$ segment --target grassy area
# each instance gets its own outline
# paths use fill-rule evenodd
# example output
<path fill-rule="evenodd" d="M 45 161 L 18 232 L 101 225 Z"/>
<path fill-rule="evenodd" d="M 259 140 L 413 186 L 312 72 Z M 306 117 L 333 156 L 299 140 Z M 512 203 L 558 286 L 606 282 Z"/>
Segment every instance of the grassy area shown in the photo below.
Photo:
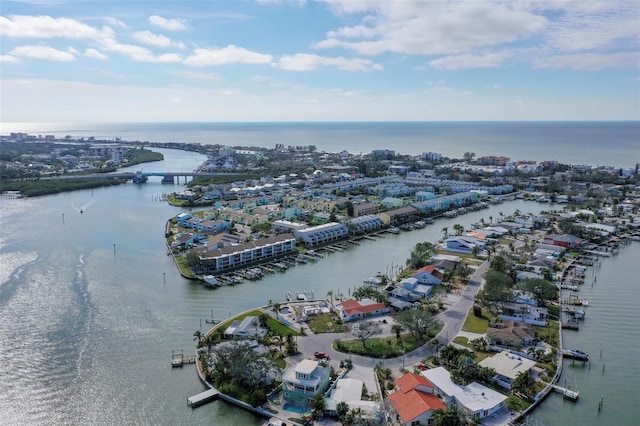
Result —
<path fill-rule="evenodd" d="M 335 349 L 342 352 L 369 356 L 375 358 L 391 358 L 400 356 L 404 353 L 409 352 L 421 346 L 424 342 L 418 341 L 408 334 L 402 334 L 400 341 L 393 336 L 382 338 L 370 338 L 366 340 L 366 348 L 360 340 L 337 341 Z"/>
<path fill-rule="evenodd" d="M 338 332 L 343 332 L 347 331 L 347 327 L 343 324 L 342 324 L 337 316 L 333 314 L 323 314 L 310 317 L 307 323 L 309 328 L 313 332 L 321 333 Z"/>
<path fill-rule="evenodd" d="M 483 308 L 482 311 L 482 317 L 478 317 L 473 314 L 473 311 L 469 312 L 462 329 L 464 331 L 482 334 L 486 332 L 489 326 L 488 311 Z"/>
<path fill-rule="evenodd" d="M 480 351 L 474 350 L 473 345 L 469 341 L 467 337 L 462 336 L 458 336 L 452 341 L 455 343 L 463 346 L 473 351 L 474 353 L 474 358 L 476 362 L 479 362 L 491 355 L 489 352 Z"/>
<path fill-rule="evenodd" d="M 289 334 L 293 336 L 302 336 L 303 334 L 289 327 L 278 321 L 270 316 L 268 316 L 267 323 L 268 328 L 276 335 L 285 336 Z M 234 318 L 233 320 L 242 320 L 248 316 L 254 316 L 258 317 L 265 312 L 256 309 L 249 312 L 243 314 Z M 232 319 L 227 322 L 230 323 Z"/>
<path fill-rule="evenodd" d="M 534 327 L 539 338 L 545 341 L 553 346 L 557 347 L 559 340 L 559 325 L 558 321 L 553 321 L 549 320 L 546 327 L 533 326 Z"/>

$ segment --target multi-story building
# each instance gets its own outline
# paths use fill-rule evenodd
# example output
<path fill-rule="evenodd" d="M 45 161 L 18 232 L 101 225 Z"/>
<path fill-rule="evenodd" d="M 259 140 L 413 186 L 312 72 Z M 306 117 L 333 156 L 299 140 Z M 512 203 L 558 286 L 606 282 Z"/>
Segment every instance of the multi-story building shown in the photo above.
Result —
<path fill-rule="evenodd" d="M 302 241 L 303 244 L 307 247 L 312 247 L 323 244 L 344 239 L 348 237 L 348 230 L 347 226 L 341 223 L 331 222 L 325 224 L 304 229 L 297 230 L 293 232 L 294 237 Z"/>
<path fill-rule="evenodd" d="M 309 406 L 316 394 L 323 392 L 327 389 L 330 381 L 330 368 L 323 366 L 317 361 L 308 359 L 304 359 L 294 366 L 288 368 L 283 375 L 282 379 L 283 383 L 283 394 L 285 401 L 301 406 Z"/>

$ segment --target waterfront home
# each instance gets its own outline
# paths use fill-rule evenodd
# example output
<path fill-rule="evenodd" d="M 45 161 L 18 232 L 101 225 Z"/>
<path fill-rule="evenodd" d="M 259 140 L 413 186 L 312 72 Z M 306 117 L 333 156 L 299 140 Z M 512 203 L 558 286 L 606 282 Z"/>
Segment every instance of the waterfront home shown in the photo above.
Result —
<path fill-rule="evenodd" d="M 234 320 L 224 332 L 224 338 L 229 339 L 262 339 L 268 330 L 261 327 L 259 323 L 259 318 L 256 316 L 248 316 L 240 320 Z"/>
<path fill-rule="evenodd" d="M 533 345 L 537 340 L 535 330 L 531 325 L 524 323 L 505 320 L 490 324 L 486 332 L 487 341 L 492 345 L 502 345 L 519 349 L 523 347 Z"/>
<path fill-rule="evenodd" d="M 184 232 L 177 235 L 176 236 L 173 243 L 170 244 L 171 248 L 180 247 L 191 247 L 201 243 L 206 242 L 207 238 L 199 235 L 187 232 Z"/>
<path fill-rule="evenodd" d="M 305 223 L 296 222 L 285 220 L 277 220 L 272 223 L 272 231 L 277 234 L 286 233 L 292 233 L 295 231 L 308 228 L 308 225 Z"/>
<path fill-rule="evenodd" d="M 189 213 L 181 213 L 176 216 L 176 221 L 179 226 L 184 228 L 188 227 L 187 222 L 188 220 L 193 218 L 193 215 Z"/>
<path fill-rule="evenodd" d="M 367 215 L 356 217 L 345 222 L 348 229 L 350 235 L 360 235 L 383 229 L 386 225 L 379 215 L 371 214 Z"/>
<path fill-rule="evenodd" d="M 548 308 L 532 306 L 528 304 L 514 303 L 507 303 L 502 305 L 501 310 L 501 314 L 497 317 L 502 320 L 507 320 L 526 323 L 538 326 L 546 326 L 548 317 Z"/>
<path fill-rule="evenodd" d="M 512 383 L 520 372 L 526 372 L 531 375 L 532 369 L 536 366 L 536 362 L 518 355 L 506 351 L 502 351 L 491 357 L 487 357 L 478 363 L 479 366 L 491 368 L 495 370 L 496 374 L 491 380 L 506 389 L 511 389 Z"/>
<path fill-rule="evenodd" d="M 442 282 L 443 276 L 441 272 L 433 265 L 428 265 L 416 270 L 412 273 L 411 277 L 417 279 L 419 284 L 436 285 L 440 285 Z"/>
<path fill-rule="evenodd" d="M 313 247 L 319 245 L 341 240 L 348 237 L 348 230 L 347 226 L 341 223 L 333 222 L 304 229 L 298 229 L 293 232 L 293 236 L 300 241 L 307 247 Z"/>
<path fill-rule="evenodd" d="M 328 387 L 330 380 L 330 368 L 323 366 L 317 361 L 308 359 L 304 359 L 295 365 L 287 368 L 282 378 L 282 382 L 283 396 L 284 400 L 295 405 L 305 407 L 310 405 L 315 395 L 319 393 L 323 393 Z"/>
<path fill-rule="evenodd" d="M 481 239 L 475 237 L 465 236 L 459 236 L 457 237 L 450 237 L 445 240 L 441 245 L 442 249 L 448 251 L 457 253 L 468 254 L 472 254 L 475 246 L 478 250 L 480 252 L 485 249 L 486 245 L 485 241 Z"/>
<path fill-rule="evenodd" d="M 194 272 L 199 274 L 210 273 L 222 273 L 226 271 L 239 268 L 251 264 L 262 262 L 294 252 L 296 248 L 296 241 L 292 234 L 282 234 L 275 236 L 261 239 L 211 250 L 199 251 L 199 263 Z"/>
<path fill-rule="evenodd" d="M 419 219 L 421 213 L 415 207 L 407 206 L 391 210 L 380 213 L 380 216 L 385 223 L 391 226 L 395 226 L 413 221 Z"/>
<path fill-rule="evenodd" d="M 481 419 L 491 415 L 504 409 L 507 396 L 504 395 L 478 383 L 473 382 L 465 386 L 458 385 L 451 380 L 449 372 L 442 367 L 425 370 L 420 373 L 434 386 L 434 394 L 440 397 L 446 405 L 455 404 L 464 411 L 467 415 L 477 417 Z"/>
<path fill-rule="evenodd" d="M 548 234 L 544 236 L 543 243 L 562 247 L 568 249 L 570 249 L 578 247 L 582 244 L 583 240 L 575 236 L 568 234 L 556 235 L 558 234 Z"/>
<path fill-rule="evenodd" d="M 412 294 L 422 298 L 427 298 L 430 294 L 434 285 L 428 284 L 421 284 L 416 277 L 409 277 L 402 280 L 399 284 L 412 293 Z"/>
<path fill-rule="evenodd" d="M 210 234 L 216 234 L 225 231 L 229 230 L 230 226 L 230 223 L 225 221 L 219 220 L 211 220 L 208 219 L 197 222 L 193 227 L 199 232 Z"/>
<path fill-rule="evenodd" d="M 371 400 L 362 400 L 363 386 L 369 389 L 363 380 L 349 377 L 354 370 L 351 370 L 345 377 L 337 379 L 335 385 L 329 392 L 329 396 L 325 398 L 325 414 L 332 416 L 337 416 L 337 405 L 342 402 L 346 403 L 351 410 L 355 410 L 360 409 L 362 413 L 361 417 L 365 422 L 369 420 L 373 422 L 379 417 L 380 409 L 380 402 Z M 371 373 L 370 385 L 375 388 L 375 376 L 372 369 L 368 369 Z M 363 367 L 357 366 L 355 370 L 366 369 Z"/>
<path fill-rule="evenodd" d="M 341 319 L 345 322 L 353 321 L 369 317 L 384 315 L 390 312 L 390 309 L 385 304 L 369 299 L 363 299 L 359 301 L 354 299 L 345 300 L 336 305 L 337 312 Z"/>
<path fill-rule="evenodd" d="M 432 423 L 431 417 L 434 411 L 438 409 L 447 410 L 446 406 L 438 397 L 434 395 L 434 386 L 423 375 L 412 373 L 408 373 L 394 380 L 397 388 L 398 389 L 386 398 L 391 403 L 395 416 L 395 420 L 400 424 L 409 426 L 420 425 L 428 425 Z"/>
<path fill-rule="evenodd" d="M 239 236 L 233 234 L 225 233 L 220 233 L 208 237 L 206 247 L 207 245 L 207 250 L 213 250 L 240 244 L 242 240 Z"/>

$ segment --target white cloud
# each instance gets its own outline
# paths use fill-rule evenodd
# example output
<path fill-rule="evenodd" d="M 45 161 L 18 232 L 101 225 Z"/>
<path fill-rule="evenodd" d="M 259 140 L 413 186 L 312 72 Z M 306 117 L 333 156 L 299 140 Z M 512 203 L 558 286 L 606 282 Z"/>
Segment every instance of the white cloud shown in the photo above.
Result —
<path fill-rule="evenodd" d="M 168 48 L 172 47 L 176 47 L 181 49 L 185 49 L 184 43 L 180 42 L 176 42 L 165 36 L 160 34 L 156 34 L 149 31 L 138 31 L 133 34 L 133 38 L 138 41 L 145 44 L 157 47 Z"/>
<path fill-rule="evenodd" d="M 34 59 L 40 59 L 66 62 L 75 60 L 75 56 L 70 52 L 66 52 L 48 46 L 32 45 L 28 45 L 24 46 L 20 46 L 13 49 L 8 54 L 15 57 L 26 57 Z"/>
<path fill-rule="evenodd" d="M 100 39 L 104 36 L 100 30 L 75 20 L 67 18 L 53 18 L 49 16 L 40 16 L 10 15 L 9 18 L 0 15 L 0 34 L 4 37 L 27 38 L 44 38 L 95 39 Z"/>
<path fill-rule="evenodd" d="M 102 60 L 107 60 L 108 58 L 109 57 L 92 48 L 89 48 L 85 50 L 84 55 L 91 58 Z"/>
<path fill-rule="evenodd" d="M 0 62 L 9 63 L 15 63 L 19 62 L 18 58 L 14 56 L 8 55 L 0 55 Z"/>
<path fill-rule="evenodd" d="M 270 63 L 272 59 L 271 55 L 254 52 L 232 45 L 230 45 L 224 48 L 196 49 L 193 55 L 186 58 L 184 62 L 186 65 L 198 67 L 207 66 L 214 66 L 235 63 L 261 64 Z"/>
<path fill-rule="evenodd" d="M 562 7 L 558 18 L 553 21 L 548 33 L 547 43 L 550 48 L 565 52 L 604 49 L 615 47 L 619 50 L 637 49 L 638 41 L 638 30 L 640 11 L 638 2 L 617 1 L 613 2 L 559 2 L 559 7 Z"/>
<path fill-rule="evenodd" d="M 126 28 L 127 26 L 124 22 L 113 17 L 106 17 L 105 20 L 108 24 L 114 27 Z"/>
<path fill-rule="evenodd" d="M 333 10 L 339 13 L 368 13 L 362 20 L 362 24 L 327 32 L 327 38 L 317 43 L 316 48 L 331 48 L 340 47 L 353 50 L 361 54 L 376 55 L 388 52 L 411 54 L 454 54 L 467 52 L 474 49 L 519 41 L 541 33 L 547 27 L 547 19 L 513 3 L 507 2 L 397 2 L 382 0 L 363 2 L 355 2 L 346 0 L 336 1 L 329 1 Z"/>
<path fill-rule="evenodd" d="M 313 54 L 296 54 L 292 55 L 285 55 L 280 58 L 278 62 L 273 64 L 273 66 L 284 70 L 293 71 L 308 71 L 313 70 L 320 66 L 332 66 L 345 71 L 358 71 L 381 70 L 382 66 L 374 63 L 370 60 L 366 59 L 337 57 L 323 57 Z"/>
<path fill-rule="evenodd" d="M 175 31 L 186 30 L 187 26 L 184 20 L 180 19 L 167 19 L 161 16 L 153 15 L 148 18 L 149 22 L 153 25 L 162 28 L 166 30 Z"/>
<path fill-rule="evenodd" d="M 502 65 L 502 62 L 511 55 L 507 52 L 503 51 L 504 52 L 495 52 L 483 54 L 466 54 L 450 56 L 433 60 L 429 62 L 430 66 L 439 70 L 449 71 L 474 68 L 496 68 Z"/>
<path fill-rule="evenodd" d="M 586 53 L 562 55 L 555 55 L 536 61 L 534 65 L 538 68 L 563 69 L 571 69 L 577 71 L 597 71 L 606 68 L 618 68 L 622 67 L 637 68 L 640 64 L 640 53 L 636 52 L 624 52 L 620 53 L 609 54 L 591 53 Z"/>
<path fill-rule="evenodd" d="M 157 56 L 152 53 L 149 49 L 137 45 L 123 44 L 119 43 L 114 39 L 107 39 L 102 43 L 102 48 L 107 51 L 123 54 L 135 61 L 140 62 L 161 63 L 174 62 L 178 62 L 182 61 L 182 57 L 180 55 L 171 53 Z"/>

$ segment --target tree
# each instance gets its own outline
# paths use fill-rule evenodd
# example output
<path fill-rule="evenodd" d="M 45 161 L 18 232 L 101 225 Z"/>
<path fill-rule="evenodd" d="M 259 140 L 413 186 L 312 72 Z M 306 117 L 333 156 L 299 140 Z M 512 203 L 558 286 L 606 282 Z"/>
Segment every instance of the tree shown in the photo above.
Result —
<path fill-rule="evenodd" d="M 472 381 L 473 378 L 476 377 L 478 370 L 478 365 L 475 360 L 470 357 L 466 356 L 461 356 L 458 360 L 458 369 L 466 384 Z"/>
<path fill-rule="evenodd" d="M 448 406 L 446 410 L 439 408 L 434 411 L 432 416 L 433 422 L 433 426 L 464 426 L 466 422 L 465 415 L 455 403 Z"/>
<path fill-rule="evenodd" d="M 475 244 L 472 248 L 471 252 L 475 259 L 477 256 L 480 250 L 478 246 L 476 245 Z"/>
<path fill-rule="evenodd" d="M 327 297 L 330 298 L 330 304 L 333 305 L 333 298 L 334 292 L 332 290 L 328 290 L 330 291 L 327 291 Z"/>
<path fill-rule="evenodd" d="M 324 397 L 322 392 L 318 392 L 314 397 L 311 402 L 311 406 L 313 410 L 313 417 L 317 419 L 321 418 L 324 412 L 325 408 L 325 402 Z"/>
<path fill-rule="evenodd" d="M 532 382 L 528 371 L 521 371 L 516 377 L 513 381 L 511 385 L 511 390 L 514 392 L 519 392 L 523 394 L 528 395 L 533 383 Z"/>
<path fill-rule="evenodd" d="M 346 415 L 349 411 L 349 407 L 347 403 L 343 401 L 340 401 L 336 406 L 336 412 L 337 416 L 340 421 L 343 421 Z"/>
<path fill-rule="evenodd" d="M 504 273 L 508 272 L 507 271 L 507 260 L 502 256 L 495 256 L 491 259 L 490 263 L 490 267 L 495 270 Z"/>
<path fill-rule="evenodd" d="M 513 285 L 513 280 L 507 274 L 491 269 L 489 269 L 485 275 L 484 299 L 488 301 L 501 302 L 507 302 L 512 301 L 514 297 L 511 289 Z"/>
<path fill-rule="evenodd" d="M 463 155 L 463 159 L 467 162 L 471 162 L 476 155 L 474 152 L 465 152 Z"/>
<path fill-rule="evenodd" d="M 452 365 L 458 357 L 460 353 L 458 349 L 452 345 L 449 344 L 442 348 L 441 352 L 440 350 L 441 357 L 448 365 Z"/>
<path fill-rule="evenodd" d="M 531 293 L 535 295 L 538 303 L 541 307 L 545 305 L 545 301 L 558 299 L 558 289 L 553 283 L 545 279 L 533 278 L 525 279 L 519 282 L 516 287 L 520 290 Z"/>
<path fill-rule="evenodd" d="M 441 232 L 443 232 L 445 238 L 447 237 L 448 233 L 448 226 L 447 228 L 446 226 L 441 229 Z"/>
<path fill-rule="evenodd" d="M 353 332 L 354 336 L 361 340 L 362 344 L 366 349 L 366 341 L 368 338 L 381 333 L 382 330 L 378 323 L 371 321 L 365 321 L 354 324 L 352 332 Z"/>
<path fill-rule="evenodd" d="M 413 269 L 419 269 L 427 265 L 429 260 L 433 254 L 433 245 L 428 242 L 423 242 L 415 245 L 410 255 L 410 257 L 407 261 L 407 265 Z"/>
<path fill-rule="evenodd" d="M 202 339 L 202 334 L 200 330 L 198 330 L 193 334 L 194 338 L 194 341 L 198 340 L 198 343 L 199 345 Z"/>
<path fill-rule="evenodd" d="M 348 201 L 345 203 L 346 207 L 346 211 L 348 216 L 350 217 L 354 217 L 354 206 L 352 202 L 350 201 Z"/>
<path fill-rule="evenodd" d="M 457 236 L 461 235 L 464 230 L 464 226 L 460 224 L 456 224 L 452 226 L 454 227 L 453 228 L 456 233 Z"/>
<path fill-rule="evenodd" d="M 396 337 L 397 340 L 400 341 L 400 335 L 403 329 L 403 326 L 400 324 L 396 324 L 398 323 L 391 325 L 391 331 L 395 333 Z"/>
<path fill-rule="evenodd" d="M 414 309 L 412 310 L 406 310 L 399 313 L 396 319 L 397 323 L 401 325 L 406 330 L 416 339 L 423 342 L 429 340 L 429 332 L 438 325 L 438 320 L 427 311 Z"/>

